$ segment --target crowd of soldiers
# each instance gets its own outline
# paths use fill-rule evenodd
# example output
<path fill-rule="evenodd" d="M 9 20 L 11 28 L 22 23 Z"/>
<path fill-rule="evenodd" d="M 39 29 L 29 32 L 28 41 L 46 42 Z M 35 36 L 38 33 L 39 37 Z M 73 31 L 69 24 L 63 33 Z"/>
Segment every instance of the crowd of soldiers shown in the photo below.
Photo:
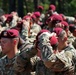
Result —
<path fill-rule="evenodd" d="M 1 16 L 0 17 L 0 75 L 76 75 L 76 16 L 72 17 L 65 16 L 65 15 L 61 13 L 57 13 L 56 10 L 56 6 L 52 4 L 51 4 L 45 14 L 44 15 L 42 11 L 44 10 L 43 6 L 38 6 L 37 11 L 31 12 L 33 13 L 28 13 L 22 18 L 18 16 L 17 12 L 12 12 L 9 14 L 5 14 Z"/>

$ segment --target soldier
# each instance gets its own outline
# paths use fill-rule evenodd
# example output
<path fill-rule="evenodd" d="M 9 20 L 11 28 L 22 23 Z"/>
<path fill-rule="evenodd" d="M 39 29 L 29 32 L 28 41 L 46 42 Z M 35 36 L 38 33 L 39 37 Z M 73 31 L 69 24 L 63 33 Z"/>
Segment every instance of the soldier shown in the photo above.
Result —
<path fill-rule="evenodd" d="M 15 70 L 17 75 L 34 75 L 35 73 L 35 67 L 34 67 L 37 61 L 40 60 L 39 57 L 36 56 L 37 52 L 37 51 L 32 43 L 26 42 L 24 42 L 20 37 L 20 41 L 19 50 L 21 51 L 19 55 L 17 57 L 15 61 L 14 67 L 14 71 Z"/>
<path fill-rule="evenodd" d="M 55 14 L 51 16 L 46 20 L 46 21 L 48 28 L 47 28 L 51 33 L 55 27 L 56 27 L 58 26 L 56 25 L 61 26 L 61 23 L 59 23 L 63 20 L 61 16 L 56 14 Z"/>
<path fill-rule="evenodd" d="M 54 14 L 58 14 L 56 11 L 56 6 L 52 4 L 51 4 L 48 9 L 47 14 L 46 12 L 46 17 L 49 16 L 53 15 Z"/>
<path fill-rule="evenodd" d="M 45 59 L 45 57 L 42 57 L 41 53 L 42 51 L 42 46 L 44 45 L 45 47 L 45 43 L 47 45 L 49 45 L 49 38 L 51 35 L 50 31 L 44 29 L 40 31 L 37 36 L 36 39 L 37 42 L 36 43 L 37 47 L 35 47 L 39 50 L 37 51 L 40 51 L 40 55 L 39 55 L 41 58 L 40 62 L 39 60 L 37 63 L 36 68 L 36 75 L 51 75 L 49 74 L 54 75 L 54 72 L 48 69 L 44 64 L 43 60 L 42 59 Z M 52 49 L 51 45 L 50 48 L 49 46 L 50 50 Z M 42 34 L 43 36 L 40 38 L 40 37 Z M 46 52 L 45 55 L 47 52 L 46 50 Z M 39 42 L 40 42 L 40 43 L 39 44 Z M 50 52 L 50 51 L 49 50 L 49 52 Z"/>
<path fill-rule="evenodd" d="M 16 56 L 19 52 L 17 46 L 18 46 L 19 38 L 19 32 L 17 30 L 13 29 L 8 29 L 10 30 L 5 30 L 1 32 L 1 37 L 0 35 L 1 41 L 1 43 L 2 53 L 6 55 L 4 56 L 0 59 L 0 75 L 15 75 L 15 72 L 13 67 Z"/>
<path fill-rule="evenodd" d="M 72 43 L 76 50 L 76 26 L 72 24 L 70 24 L 69 29 L 73 36 L 74 41 L 72 42 L 74 43 Z"/>
<path fill-rule="evenodd" d="M 36 38 L 37 35 L 41 29 L 41 28 L 37 23 L 36 25 L 35 19 L 36 19 L 35 15 L 32 15 L 31 18 L 31 22 L 30 33 L 28 41 L 29 40 L 32 44 Z"/>
<path fill-rule="evenodd" d="M 38 56 L 35 55 L 37 54 L 37 49 L 36 49 L 36 46 L 33 46 L 31 43 L 30 44 L 29 43 L 24 46 L 24 48 L 19 48 L 24 50 L 21 51 L 21 53 L 17 57 L 16 61 L 15 62 L 14 68 L 18 75 L 20 74 L 20 75 L 31 75 L 31 74 L 35 74 L 36 73 L 36 75 L 47 75 L 48 74 L 50 75 L 50 70 L 47 69 L 47 67 L 45 67 L 45 65 L 43 64 L 43 61 Z M 27 66 L 28 65 L 28 66 Z M 47 71 L 46 71 L 47 70 Z M 46 71 L 46 72 L 45 71 Z"/>
<path fill-rule="evenodd" d="M 57 38 L 54 36 L 50 36 L 50 34 L 47 33 L 46 31 L 45 33 L 43 33 L 38 36 L 38 41 L 37 39 L 38 45 L 37 43 L 37 48 L 40 49 L 41 53 L 41 57 L 43 61 L 45 66 L 51 70 L 51 71 L 55 73 L 52 75 L 74 75 L 74 65 L 71 64 L 73 64 L 71 58 L 68 56 L 66 56 L 67 54 L 66 55 L 64 51 L 59 52 L 59 50 L 57 50 L 57 49 L 59 45 L 58 46 L 56 45 L 54 46 L 55 41 L 56 43 Z M 48 35 L 49 35 L 49 36 L 49 37 L 45 35 L 49 34 Z M 52 74 L 51 72 L 50 74 Z"/>
<path fill-rule="evenodd" d="M 37 7 L 37 11 L 39 11 L 41 15 L 40 16 L 40 21 L 43 22 L 44 22 L 44 19 L 45 15 L 43 13 L 44 7 L 40 5 Z"/>
<path fill-rule="evenodd" d="M 70 24 L 69 29 L 73 36 L 74 41 L 72 42 L 72 44 L 76 50 L 76 26 L 72 24 Z M 76 63 L 75 63 L 75 72 L 76 72 Z M 75 61 L 76 62 L 76 61 Z"/>
<path fill-rule="evenodd" d="M 68 44 L 67 38 L 68 40 L 66 32 L 64 32 L 66 31 L 60 28 L 55 28 L 54 30 L 57 34 L 59 43 L 58 48 L 59 52 L 65 51 L 66 56 L 69 57 L 70 57 L 70 58 L 72 62 L 76 61 L 76 51 L 72 44 Z M 69 72 L 71 75 L 73 74 L 71 74 L 73 71 L 74 69 L 74 66 L 75 62 L 71 67 L 70 71 L 68 69 L 68 74 Z M 71 73 L 70 72 L 72 69 L 72 72 Z"/>

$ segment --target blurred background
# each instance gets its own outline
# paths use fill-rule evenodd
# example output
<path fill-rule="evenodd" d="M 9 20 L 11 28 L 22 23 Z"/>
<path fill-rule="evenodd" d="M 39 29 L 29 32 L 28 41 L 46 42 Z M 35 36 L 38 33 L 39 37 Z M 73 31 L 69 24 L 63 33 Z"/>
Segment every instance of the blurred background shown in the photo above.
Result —
<path fill-rule="evenodd" d="M 76 0 L 0 0 L 0 15 L 1 15 L 5 13 L 11 13 L 13 11 L 17 11 L 19 16 L 22 17 L 25 15 L 27 14 L 25 13 L 36 11 L 38 5 L 42 5 L 44 8 L 43 14 L 44 13 L 45 13 L 48 8 L 49 5 L 52 4 L 56 5 L 57 9 L 56 7 L 56 11 L 59 13 L 62 13 L 66 15 L 73 16 L 76 14 Z"/>

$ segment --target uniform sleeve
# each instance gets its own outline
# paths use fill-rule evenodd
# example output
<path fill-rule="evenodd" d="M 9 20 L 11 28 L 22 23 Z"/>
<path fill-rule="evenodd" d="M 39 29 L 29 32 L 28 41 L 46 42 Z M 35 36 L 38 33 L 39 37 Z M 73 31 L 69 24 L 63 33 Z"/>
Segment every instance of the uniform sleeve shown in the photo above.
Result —
<path fill-rule="evenodd" d="M 18 72 L 23 72 L 27 67 L 28 66 L 30 67 L 31 65 L 30 61 L 30 57 L 31 58 L 36 55 L 37 50 L 35 53 L 35 50 L 33 46 L 29 46 L 23 50 L 16 58 L 14 66 L 14 69 Z M 32 68 L 29 68 L 29 70 L 30 69 Z M 30 66 L 29 66 L 29 65 L 30 65 Z"/>
<path fill-rule="evenodd" d="M 51 56 L 53 52 L 52 47 L 47 45 L 44 45 L 41 50 L 41 56 L 43 61 L 45 61 L 49 60 L 49 59 Z"/>
<path fill-rule="evenodd" d="M 42 48 L 41 53 L 41 57 L 46 67 L 48 68 L 52 67 L 52 66 L 56 61 L 56 55 L 54 54 L 53 53 L 52 47 L 48 45 L 44 45 Z"/>
<path fill-rule="evenodd" d="M 21 37 L 26 41 L 28 38 L 28 30 L 24 28 L 23 28 L 21 33 Z"/>
<path fill-rule="evenodd" d="M 0 75 L 3 75 L 3 66 L 2 68 L 3 63 L 1 59 L 0 60 Z"/>
<path fill-rule="evenodd" d="M 72 44 L 70 44 L 68 49 L 66 50 L 66 54 L 69 50 L 69 54 L 70 52 L 72 56 L 73 57 L 71 58 L 76 60 L 76 50 Z"/>
<path fill-rule="evenodd" d="M 54 54 L 53 52 L 48 58 L 48 60 L 44 61 L 45 66 L 50 69 L 54 71 L 58 71 L 59 72 L 67 70 L 72 66 L 72 60 L 68 57 L 66 55 L 63 50 L 62 52 Z"/>
<path fill-rule="evenodd" d="M 24 58 L 30 58 L 36 55 L 38 51 L 33 45 L 27 45 L 27 46 L 23 48 L 23 51 L 19 54 Z"/>

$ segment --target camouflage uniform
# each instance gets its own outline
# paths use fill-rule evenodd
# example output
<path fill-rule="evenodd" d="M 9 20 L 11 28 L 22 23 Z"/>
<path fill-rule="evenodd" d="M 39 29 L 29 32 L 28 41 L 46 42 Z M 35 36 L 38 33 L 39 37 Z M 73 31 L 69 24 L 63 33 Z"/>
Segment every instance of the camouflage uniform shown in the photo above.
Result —
<path fill-rule="evenodd" d="M 44 32 L 46 33 L 42 33 L 38 38 L 39 43 L 37 45 L 41 52 L 41 58 L 43 59 L 37 62 L 36 70 L 36 74 L 39 75 L 55 75 L 55 72 L 54 72 L 50 69 L 47 68 L 44 63 L 44 60 L 46 60 L 46 58 L 50 56 L 53 52 L 52 48 L 49 42 L 49 37 L 52 35 L 54 35 L 49 33 L 50 32 Z M 46 48 L 46 46 L 47 46 L 47 47 Z M 44 51 L 45 51 L 45 52 L 44 53 Z"/>
<path fill-rule="evenodd" d="M 75 38 L 71 32 L 69 32 L 68 35 L 68 41 L 67 39 L 68 43 L 73 43 L 75 39 Z"/>
<path fill-rule="evenodd" d="M 72 65 L 75 65 L 75 74 L 76 72 L 76 50 L 73 46 L 72 44 L 68 44 L 70 45 L 68 47 L 64 49 L 67 56 L 69 56 L 72 60 L 74 64 Z"/>
<path fill-rule="evenodd" d="M 30 31 L 29 42 L 33 43 L 36 38 L 36 36 L 39 32 L 41 29 L 41 27 L 39 25 L 35 24 L 31 26 Z"/>
<path fill-rule="evenodd" d="M 66 50 L 63 50 L 60 52 L 57 51 L 56 55 L 53 51 L 52 47 L 49 42 L 49 36 L 52 36 L 49 34 L 47 35 L 46 33 L 42 33 L 38 38 L 39 44 L 38 42 L 38 47 L 41 51 L 41 56 L 45 66 L 51 70 L 51 71 L 55 73 L 52 75 L 74 75 L 74 64 L 72 62 L 72 58 L 74 55 L 75 50 L 74 49 L 73 47 L 69 46 L 71 48 L 66 48 Z"/>
<path fill-rule="evenodd" d="M 76 50 L 76 37 L 74 41 L 72 44 Z"/>
<path fill-rule="evenodd" d="M 39 60 L 36 65 L 36 75 L 55 75 L 55 73 L 47 68 L 44 64 L 45 63 L 41 60 Z"/>
<path fill-rule="evenodd" d="M 19 40 L 19 32 L 16 30 L 15 29 L 9 29 L 9 30 L 6 30 L 1 33 L 1 47 L 2 47 L 2 53 L 6 54 L 6 56 L 3 57 L 0 59 L 0 75 L 16 75 L 13 65 L 14 66 L 14 62 L 15 62 L 16 57 L 19 53 L 18 49 L 17 49 L 17 44 L 18 44 L 18 42 L 15 43 L 15 46 L 12 46 L 11 44 L 9 49 L 7 47 L 9 47 L 9 44 L 13 43 L 13 42 L 8 42 L 10 38 L 10 40 L 14 41 L 14 38 L 18 39 L 16 41 L 18 41 Z M 5 47 L 6 47 L 5 49 L 3 48 L 3 44 L 5 45 Z M 3 43 L 3 41 L 5 41 L 5 39 L 7 40 L 6 43 L 5 42 Z M 3 49 L 4 51 L 7 51 L 7 52 L 3 52 Z M 13 52 L 13 54 L 12 55 L 10 54 L 11 53 Z M 6 43 L 10 43 L 6 45 Z M 12 34 L 10 34 L 11 32 Z M 11 48 L 13 48 L 12 50 Z M 9 50 L 8 52 L 7 50 Z M 11 52 L 11 51 L 13 51 Z M 8 39 L 8 40 L 7 39 Z M 12 39 L 13 39 L 13 40 Z M 7 49 L 6 48 L 7 48 Z M 6 50 L 5 49 L 6 49 Z M 9 51 L 10 51 L 10 52 Z M 8 54 L 9 54 L 9 55 Z M 10 56 L 9 56 L 10 55 Z"/>
<path fill-rule="evenodd" d="M 26 43 L 22 45 L 19 49 L 21 52 L 17 58 L 15 62 L 14 69 L 15 67 L 15 71 L 19 74 L 17 75 L 21 74 L 20 75 L 26 74 L 24 75 L 50 75 L 51 74 L 52 75 L 49 69 L 44 66 L 46 65 L 44 65 L 42 60 L 37 56 L 36 56 L 34 52 L 36 50 L 31 50 L 31 49 L 33 45 L 30 43 Z M 24 73 L 23 74 L 23 72 L 24 72 Z M 53 75 L 54 75 L 54 74 L 53 73 Z"/>
<path fill-rule="evenodd" d="M 36 75 L 36 70 L 37 62 L 40 61 L 40 57 L 39 57 L 36 55 L 30 59 L 32 66 L 32 70 L 31 74 L 34 75 Z"/>
<path fill-rule="evenodd" d="M 34 62 L 37 58 L 33 56 L 35 56 L 37 52 L 34 48 L 32 44 L 28 43 L 27 44 L 23 44 L 20 48 L 20 52 L 21 51 L 19 55 L 17 56 L 14 66 L 14 68 L 17 74 L 17 75 L 21 74 L 19 75 L 32 75 L 33 74 L 34 75 L 35 73 L 33 70 Z"/>
<path fill-rule="evenodd" d="M 66 56 L 65 51 L 60 52 L 55 54 L 51 54 L 50 51 L 52 50 L 48 50 L 51 48 L 48 48 L 48 46 L 45 47 L 44 45 L 42 53 L 44 63 L 46 67 L 47 67 L 55 73 L 57 73 L 54 75 L 75 75 L 71 72 L 74 72 L 74 65 L 72 65 L 72 61 L 69 56 Z M 44 50 L 45 48 L 45 52 Z M 47 53 L 46 51 L 47 49 Z"/>
<path fill-rule="evenodd" d="M 22 30 L 20 34 L 21 38 L 25 40 L 25 42 L 28 38 L 28 32 L 27 28 L 22 28 Z"/>
<path fill-rule="evenodd" d="M 0 61 L 0 75 L 15 75 L 15 71 L 13 67 L 14 63 L 16 57 L 15 57 L 12 59 L 8 59 L 7 56 L 5 56 L 1 58 Z"/>

